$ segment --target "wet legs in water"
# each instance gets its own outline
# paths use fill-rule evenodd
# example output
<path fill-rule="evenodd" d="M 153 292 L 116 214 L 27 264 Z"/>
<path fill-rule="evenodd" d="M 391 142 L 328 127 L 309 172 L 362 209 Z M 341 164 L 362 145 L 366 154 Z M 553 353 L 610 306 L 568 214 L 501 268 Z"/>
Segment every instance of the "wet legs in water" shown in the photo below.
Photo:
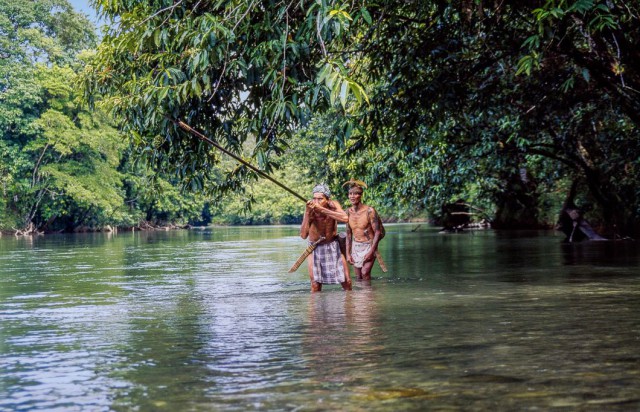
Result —
<path fill-rule="evenodd" d="M 313 278 L 313 253 L 307 259 L 308 271 L 311 283 L 311 292 L 320 292 L 322 289 L 322 283 L 315 282 Z M 341 283 L 342 288 L 347 291 L 352 289 L 352 283 L 351 281 L 349 267 L 344 256 L 341 255 L 341 259 L 346 279 L 345 282 Z"/>
<path fill-rule="evenodd" d="M 371 260 L 372 261 L 365 262 L 361 268 L 354 267 L 356 274 L 358 280 L 363 280 L 370 281 L 371 279 L 371 271 L 373 266 L 375 262 L 375 258 Z"/>

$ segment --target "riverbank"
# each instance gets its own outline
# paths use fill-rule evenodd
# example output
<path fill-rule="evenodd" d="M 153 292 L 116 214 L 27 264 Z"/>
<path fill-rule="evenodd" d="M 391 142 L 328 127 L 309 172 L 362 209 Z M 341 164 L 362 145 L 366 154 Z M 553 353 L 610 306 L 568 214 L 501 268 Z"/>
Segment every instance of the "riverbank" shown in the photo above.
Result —
<path fill-rule="evenodd" d="M 140 231 L 166 231 L 184 229 L 190 229 L 195 226 L 188 224 L 152 224 L 154 223 L 144 221 L 134 226 L 115 226 L 107 225 L 100 227 L 81 226 L 72 230 L 61 230 L 53 231 L 39 230 L 33 227 L 28 227 L 24 229 L 4 229 L 0 230 L 0 236 L 39 236 L 49 234 L 72 233 L 96 233 L 105 232 L 110 233 Z"/>

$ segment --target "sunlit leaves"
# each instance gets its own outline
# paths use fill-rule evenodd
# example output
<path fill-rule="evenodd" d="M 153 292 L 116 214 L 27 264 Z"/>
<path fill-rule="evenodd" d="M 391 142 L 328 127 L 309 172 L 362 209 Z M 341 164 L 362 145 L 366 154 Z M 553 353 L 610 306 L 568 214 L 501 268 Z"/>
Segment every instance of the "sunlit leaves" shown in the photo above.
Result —
<path fill-rule="evenodd" d="M 354 96 L 359 106 L 364 102 L 370 103 L 368 97 L 365 91 L 361 85 L 346 74 L 347 71 L 342 63 L 338 61 L 329 61 L 321 65 L 316 81 L 320 84 L 324 84 L 329 91 L 330 101 L 333 106 L 338 100 L 343 108 L 348 107 L 348 100 L 350 96 Z"/>
<path fill-rule="evenodd" d="M 534 51 L 531 55 L 526 55 L 520 58 L 517 65 L 518 68 L 516 72 L 518 75 L 523 73 L 530 76 L 533 71 L 540 68 L 540 55 Z"/>
<path fill-rule="evenodd" d="M 354 77 L 352 69 L 344 65 L 343 56 L 332 55 L 356 17 L 371 22 L 371 17 L 361 5 L 357 8 L 350 2 L 318 1 L 293 2 L 249 1 L 212 2 L 205 5 L 197 1 L 186 0 L 176 3 L 151 4 L 141 1 L 97 1 L 103 12 L 117 21 L 101 46 L 97 56 L 88 68 L 85 83 L 89 101 L 96 94 L 106 95 L 104 101 L 118 118 L 125 133 L 131 137 L 140 154 L 146 156 L 155 167 L 174 170 L 185 180 L 219 181 L 212 174 L 211 149 L 177 129 L 172 122 L 181 119 L 238 152 L 250 137 L 258 142 L 250 157 L 268 170 L 274 166 L 272 156 L 282 152 L 283 143 L 290 133 L 308 119 L 310 109 L 337 105 L 349 110 L 369 100 L 364 88 Z M 153 145 L 150 140 L 159 135 L 165 136 L 164 145 Z"/>
<path fill-rule="evenodd" d="M 60 163 L 55 163 L 44 166 L 41 172 L 51 178 L 51 190 L 60 196 L 64 196 L 76 203 L 79 207 L 86 209 L 95 208 L 103 211 L 110 218 L 117 209 L 124 208 L 124 193 L 122 189 L 122 174 L 105 162 L 96 159 L 90 164 L 91 168 L 87 169 L 88 164 L 71 161 Z M 113 220 L 109 223 L 118 223 Z"/>

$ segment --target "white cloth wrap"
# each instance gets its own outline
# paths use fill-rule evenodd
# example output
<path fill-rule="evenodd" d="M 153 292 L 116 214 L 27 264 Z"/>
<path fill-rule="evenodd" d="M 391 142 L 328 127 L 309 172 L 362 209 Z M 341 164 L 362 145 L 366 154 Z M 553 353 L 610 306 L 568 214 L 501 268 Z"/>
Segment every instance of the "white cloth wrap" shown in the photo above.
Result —
<path fill-rule="evenodd" d="M 364 263 L 364 259 L 367 253 L 371 250 L 372 244 L 367 242 L 358 242 L 354 240 L 352 244 L 351 256 L 353 261 L 353 266 L 357 268 L 362 268 Z"/>

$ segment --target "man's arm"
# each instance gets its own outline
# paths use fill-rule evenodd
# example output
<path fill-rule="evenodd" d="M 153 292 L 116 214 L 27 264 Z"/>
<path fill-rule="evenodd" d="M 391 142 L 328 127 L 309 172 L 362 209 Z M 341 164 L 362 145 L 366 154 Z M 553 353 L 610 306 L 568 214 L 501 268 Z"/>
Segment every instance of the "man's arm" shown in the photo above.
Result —
<path fill-rule="evenodd" d="M 369 207 L 368 211 L 367 211 L 370 223 L 373 230 L 374 234 L 372 242 L 372 246 L 370 250 L 365 257 L 364 261 L 368 261 L 373 259 L 377 250 L 381 235 L 381 231 L 379 219 L 379 216 L 373 207 Z"/>
<path fill-rule="evenodd" d="M 331 208 L 326 208 L 316 205 L 314 210 L 336 220 L 341 223 L 348 223 L 348 218 L 347 213 L 343 210 L 341 206 L 336 200 L 330 202 Z"/>
<path fill-rule="evenodd" d="M 311 214 L 311 208 L 308 201 L 307 201 L 307 205 L 306 205 L 302 223 L 300 229 L 300 234 L 301 238 L 305 239 L 309 236 L 309 232 L 312 219 Z"/>
<path fill-rule="evenodd" d="M 352 239 L 353 233 L 348 221 L 347 220 L 346 227 L 346 253 L 347 261 L 352 264 L 353 264 L 353 260 L 351 255 L 352 243 Z M 348 218 L 348 213 L 347 216 Z"/>

